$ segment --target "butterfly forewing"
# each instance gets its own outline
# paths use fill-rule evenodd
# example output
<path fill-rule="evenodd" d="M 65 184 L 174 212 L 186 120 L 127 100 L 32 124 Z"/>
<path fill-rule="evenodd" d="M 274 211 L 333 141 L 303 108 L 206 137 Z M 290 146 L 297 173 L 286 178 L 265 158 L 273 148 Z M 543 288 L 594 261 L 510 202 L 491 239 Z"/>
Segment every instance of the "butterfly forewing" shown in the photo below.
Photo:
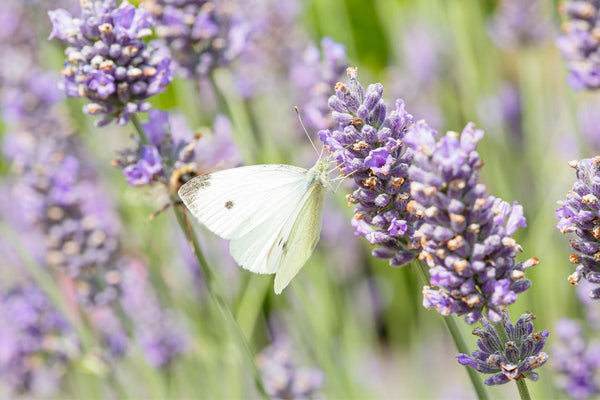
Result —
<path fill-rule="evenodd" d="M 192 214 L 212 232 L 226 239 L 241 239 L 262 225 L 283 225 L 306 189 L 305 185 L 306 169 L 286 165 L 270 164 L 264 165 L 248 166 L 224 170 L 197 177 L 182 186 L 178 194 Z M 269 229 L 261 228 L 260 237 L 257 232 L 254 236 L 258 242 L 268 240 L 264 235 L 270 233 Z"/>

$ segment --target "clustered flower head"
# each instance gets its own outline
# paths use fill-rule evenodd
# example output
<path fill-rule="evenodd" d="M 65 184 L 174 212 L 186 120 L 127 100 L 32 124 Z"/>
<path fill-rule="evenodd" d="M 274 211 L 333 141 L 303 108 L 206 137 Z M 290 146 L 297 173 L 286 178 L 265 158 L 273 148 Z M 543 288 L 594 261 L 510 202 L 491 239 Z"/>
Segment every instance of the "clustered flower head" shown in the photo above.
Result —
<path fill-rule="evenodd" d="M 523 278 L 525 269 L 539 262 L 534 258 L 516 264 L 515 257 L 523 248 L 511 237 L 518 228 L 526 226 L 522 207 L 515 202 L 512 206 L 498 198 L 487 194 L 485 185 L 479 183 L 479 171 L 483 164 L 475 148 L 484 133 L 469 123 L 461 134 L 450 132 L 436 142 L 436 133 L 423 121 L 419 121 L 408 129 L 403 141 L 415 151 L 413 162 L 408 171 L 412 199 L 406 208 L 421 219 L 422 223 L 415 235 L 420 241 L 422 249 L 418 257 L 427 263 L 431 277 L 430 284 L 440 289 L 433 289 L 427 286 L 423 290 L 425 308 L 435 307 L 443 316 L 451 313 L 466 314 L 467 323 L 476 323 L 486 310 L 488 319 L 495 323 L 501 320 L 501 308 L 515 302 L 517 295 L 531 287 L 531 282 Z"/>
<path fill-rule="evenodd" d="M 236 11 L 236 5 L 230 0 L 144 0 L 143 5 L 154 17 L 157 22 L 156 32 L 157 36 L 165 41 L 184 76 L 206 78 L 215 68 L 227 66 L 241 55 L 244 50 L 249 34 L 248 24 L 242 20 Z"/>
<path fill-rule="evenodd" d="M 576 161 L 572 161 L 568 164 L 575 169 L 577 179 L 571 190 L 567 193 L 566 200 L 557 202 L 561 207 L 556 210 L 556 216 L 559 220 L 557 227 L 562 233 L 575 233 L 576 237 L 570 240 L 571 248 L 576 251 L 569 256 L 570 263 L 578 264 L 575 272 L 568 277 L 571 284 L 576 285 L 583 278 L 596 285 L 600 283 L 600 156 Z M 591 291 L 590 296 L 595 299 L 600 298 L 600 286 Z"/>
<path fill-rule="evenodd" d="M 54 27 L 49 39 L 56 38 L 66 42 L 68 46 L 65 51 L 67 58 L 62 71 L 63 79 L 61 86 L 68 97 L 85 97 L 91 101 L 84 106 L 84 113 L 102 116 L 97 125 L 105 125 L 116 119 L 119 124 L 126 124 L 133 113 L 148 111 L 152 106 L 144 100 L 163 91 L 173 78 L 170 57 L 158 48 L 156 42 L 143 40 L 152 35 L 153 19 L 146 10 L 136 8 L 125 0 L 117 7 L 116 0 L 80 0 L 82 13 L 80 17 L 74 17 L 67 11 L 60 9 L 48 12 Z"/>
<path fill-rule="evenodd" d="M 128 183 L 133 186 L 144 186 L 154 183 L 158 183 L 168 186 L 172 193 L 176 193 L 180 186 L 197 175 L 208 172 L 212 168 L 237 165 L 241 160 L 241 156 L 231 137 L 231 125 L 228 119 L 221 115 L 216 117 L 213 127 L 213 134 L 205 137 L 200 133 L 192 134 L 182 117 L 158 110 L 151 110 L 148 122 L 142 125 L 148 136 L 149 143 L 142 143 L 138 138 L 136 147 L 123 150 L 119 152 L 119 157 L 113 161 L 113 165 L 122 169 Z"/>
<path fill-rule="evenodd" d="M 533 314 L 527 312 L 520 317 L 513 326 L 508 312 L 505 308 L 502 312 L 501 324 L 493 325 L 485 317 L 481 321 L 483 328 L 476 328 L 472 333 L 479 337 L 476 345 L 480 348 L 472 353 L 472 357 L 466 354 L 458 354 L 457 359 L 460 364 L 467 366 L 481 373 L 493 375 L 483 382 L 487 385 L 500 385 L 511 381 L 527 378 L 536 382 L 539 378 L 539 373 L 532 371 L 545 364 L 548 359 L 548 355 L 542 351 L 549 333 L 549 331 L 533 332 L 534 327 L 531 321 L 535 318 Z M 501 328 L 504 332 L 497 332 Z"/>
<path fill-rule="evenodd" d="M 316 368 L 298 367 L 295 365 L 290 345 L 288 341 L 278 340 L 264 350 L 257 356 L 256 361 L 257 365 L 260 370 L 265 388 L 270 397 L 277 399 L 311 399 L 319 397 L 319 392 L 322 388 L 324 383 L 324 376 L 321 370 Z"/>
<path fill-rule="evenodd" d="M 419 218 L 407 212 L 406 207 L 410 197 L 410 185 L 407 178 L 409 166 L 414 153 L 402 143 L 407 128 L 412 122 L 412 116 L 405 111 L 403 100 L 397 100 L 393 109 L 389 111 L 382 99 L 383 87 L 380 83 L 368 85 L 366 92 L 357 79 L 357 72 L 355 68 L 348 68 L 349 84 L 338 83 L 334 86 L 336 94 L 329 98 L 329 105 L 336 128 L 332 130 L 321 130 L 319 135 L 325 146 L 332 156 L 342 173 L 353 178 L 357 188 L 348 198 L 349 203 L 355 204 L 353 224 L 358 235 L 364 236 L 371 244 L 379 246 L 372 251 L 375 257 L 389 259 L 392 266 L 403 266 L 414 258 L 418 244 L 414 237 Z"/>
<path fill-rule="evenodd" d="M 567 62 L 567 67 L 569 71 L 569 83 L 576 89 L 600 89 L 600 0 L 572 0 L 561 3 L 560 10 L 565 17 L 562 27 L 563 33 L 557 40 L 557 44 Z"/>
<path fill-rule="evenodd" d="M 572 399 L 588 399 L 600 395 L 600 387 L 596 379 L 598 371 L 600 367 L 600 345 L 597 341 L 587 342 L 583 335 L 581 324 L 571 319 L 561 319 L 556 323 L 555 330 L 559 341 L 552 348 L 553 362 L 552 364 L 554 368 L 560 375 L 557 379 L 558 386 L 569 395 Z"/>
<path fill-rule="evenodd" d="M 500 47 L 513 48 L 528 45 L 535 45 L 540 43 L 549 38 L 552 32 L 553 28 L 551 20 L 545 13 L 543 0 L 530 0 L 526 1 L 518 0 L 500 0 L 498 8 L 491 21 L 489 29 L 492 38 Z"/>
<path fill-rule="evenodd" d="M 58 387 L 58 382 L 65 369 L 68 362 L 78 351 L 78 345 L 74 334 L 63 317 L 53 306 L 50 301 L 38 287 L 31 283 L 21 283 L 0 294 L 0 346 L 2 350 L 0 354 L 0 380 L 5 387 L 9 389 L 13 396 L 27 392 L 39 395 L 48 395 Z"/>

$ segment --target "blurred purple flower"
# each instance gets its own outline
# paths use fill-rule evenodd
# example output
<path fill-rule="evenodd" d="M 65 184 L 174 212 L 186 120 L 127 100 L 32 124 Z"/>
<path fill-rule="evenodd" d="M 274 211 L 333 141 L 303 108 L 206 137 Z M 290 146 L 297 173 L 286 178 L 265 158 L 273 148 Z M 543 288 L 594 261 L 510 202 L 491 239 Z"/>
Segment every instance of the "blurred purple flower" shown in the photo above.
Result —
<path fill-rule="evenodd" d="M 178 65 L 179 69 L 185 77 L 206 78 L 216 67 L 225 67 L 238 58 L 245 49 L 249 34 L 249 25 L 244 21 L 236 10 L 236 6 L 230 0 L 186 0 L 182 1 L 160 0 L 144 0 L 142 4 L 154 17 L 157 23 L 156 30 L 157 36 L 165 41 Z"/>
<path fill-rule="evenodd" d="M 566 200 L 558 202 L 560 208 L 556 210 L 556 216 L 559 220 L 557 227 L 562 233 L 576 233 L 576 238 L 570 240 L 571 247 L 575 252 L 570 255 L 569 259 L 571 263 L 578 264 L 575 272 L 568 277 L 571 284 L 576 285 L 583 278 L 596 285 L 600 282 L 600 226 L 597 219 L 600 214 L 600 157 L 570 161 L 569 165 L 575 169 L 577 179 L 572 188 L 566 195 Z M 600 298 L 600 286 L 590 292 L 590 297 L 594 299 Z"/>
<path fill-rule="evenodd" d="M 290 76 L 295 92 L 295 97 L 299 105 L 301 113 L 305 116 L 305 122 L 308 129 L 326 129 L 332 126 L 331 114 L 328 110 L 327 101 L 329 97 L 330 88 L 334 86 L 348 66 L 345 49 L 343 45 L 334 41 L 330 38 L 323 38 L 321 42 L 321 52 L 316 45 L 309 45 L 302 55 L 301 61 L 291 65 Z"/>
<path fill-rule="evenodd" d="M 291 346 L 289 342 L 282 340 L 278 340 L 262 351 L 256 358 L 256 362 L 260 370 L 266 390 L 270 397 L 277 399 L 290 399 L 294 400 L 318 398 L 324 383 L 324 376 L 322 371 L 316 368 L 297 367 L 294 362 Z"/>
<path fill-rule="evenodd" d="M 376 257 L 390 260 L 390 265 L 397 266 L 405 265 L 414 258 L 419 244 L 412 239 L 419 219 L 408 213 L 406 207 L 409 197 L 409 184 L 406 179 L 413 152 L 402 143 L 407 128 L 412 122 L 412 116 L 407 113 L 401 100 L 397 100 L 394 109 L 389 113 L 382 98 L 383 88 L 381 84 L 371 84 L 365 91 L 358 81 L 356 69 L 348 68 L 350 81 L 348 86 L 338 82 L 335 87 L 336 94 L 329 98 L 329 106 L 332 111 L 332 117 L 337 126 L 334 130 L 321 130 L 319 135 L 325 146 L 326 150 L 330 152 L 337 165 L 345 175 L 351 174 L 357 188 L 354 193 L 348 196 L 349 203 L 355 204 L 353 224 L 358 235 L 364 236 L 370 243 L 378 245 L 372 254 Z M 403 219 L 407 225 L 403 235 L 391 234 L 390 229 L 392 223 Z"/>
<path fill-rule="evenodd" d="M 467 125 L 461 134 L 449 132 L 434 145 L 436 132 L 430 129 L 422 120 L 408 129 L 404 142 L 415 151 L 413 162 L 408 171 L 412 199 L 406 207 L 422 219 L 422 223 L 415 235 L 420 239 L 422 250 L 418 258 L 425 260 L 430 269 L 431 285 L 439 287 L 442 294 L 428 287 L 424 289 L 424 304 L 427 308 L 434 307 L 445 316 L 450 313 L 465 314 L 467 323 L 474 323 L 481 319 L 483 310 L 487 309 L 487 317 L 495 323 L 501 320 L 500 310 L 515 301 L 518 294 L 531 287 L 531 282 L 523 278 L 525 269 L 537 264 L 538 260 L 534 258 L 516 264 L 515 257 L 522 250 L 520 245 L 511 237 L 518 228 L 526 226 L 522 207 L 515 202 L 512 206 L 502 200 L 486 194 L 486 187 L 479 182 L 479 171 L 483 164 L 476 150 L 477 145 L 483 136 L 483 131 L 475 129 L 473 124 Z"/>
<path fill-rule="evenodd" d="M 528 45 L 533 46 L 548 40 L 553 33 L 553 27 L 552 20 L 545 14 L 544 3 L 542 0 L 530 0 L 526 1 L 518 0 L 500 0 L 498 7 L 489 24 L 489 33 L 491 37 L 498 46 L 509 49 Z"/>
<path fill-rule="evenodd" d="M 120 157 L 112 163 L 122 169 L 129 184 L 133 186 L 143 186 L 155 183 L 160 183 L 168 186 L 175 193 L 181 185 L 197 175 L 216 169 L 236 165 L 241 161 L 241 153 L 232 140 L 232 131 L 230 121 L 225 117 L 220 115 L 215 118 L 212 135 L 194 135 L 180 115 L 169 115 L 169 113 L 153 109 L 149 114 L 149 120 L 143 126 L 152 145 L 145 145 L 138 140 L 136 148 L 127 149 L 120 151 Z"/>
<path fill-rule="evenodd" d="M 600 102 L 589 101 L 579 105 L 577 112 L 577 119 L 580 130 L 592 154 L 597 154 L 600 150 L 600 114 L 598 111 L 600 108 Z"/>
<path fill-rule="evenodd" d="M 147 271 L 143 265 L 135 260 L 124 261 L 121 271 L 122 277 L 122 289 L 121 304 L 134 325 L 135 334 L 143 349 L 149 363 L 156 367 L 167 367 L 175 357 L 185 351 L 185 339 L 182 335 L 181 330 L 161 307 L 149 283 Z"/>
<path fill-rule="evenodd" d="M 557 378 L 557 386 L 573 399 L 582 400 L 597 397 L 600 392 L 600 387 L 597 382 L 597 377 L 600 366 L 600 343 L 593 341 L 588 342 L 584 337 L 581 325 L 576 321 L 564 318 L 558 321 L 555 326 L 555 331 L 559 341 L 552 348 L 553 359 L 552 366 L 560 374 Z"/>
<path fill-rule="evenodd" d="M 536 382 L 539 378 L 539 373 L 532 371 L 545 364 L 549 356 L 542 350 L 549 334 L 548 330 L 534 333 L 532 321 L 535 317 L 529 311 L 522 315 L 514 325 L 511 322 L 508 310 L 504 309 L 501 312 L 501 324 L 493 325 L 485 318 L 481 319 L 482 328 L 476 328 L 472 333 L 480 338 L 477 342 L 479 349 L 472 353 L 472 357 L 466 354 L 457 354 L 457 361 L 461 364 L 469 367 L 483 374 L 494 374 L 483 382 L 487 385 L 498 385 L 507 383 L 511 381 L 526 378 Z M 508 341 L 503 340 L 497 329 L 503 329 Z"/>
<path fill-rule="evenodd" d="M 502 130 L 508 130 L 507 135 L 514 139 L 520 149 L 523 144 L 523 113 L 520 95 L 518 87 L 510 82 L 506 81 L 501 83 L 500 87 L 497 92 L 483 99 L 478 108 L 478 114 L 484 125 L 495 127 Z"/>
<path fill-rule="evenodd" d="M 0 294 L 0 381 L 9 389 L 13 396 L 27 392 L 33 394 L 46 396 L 55 392 L 58 388 L 60 378 L 70 360 L 78 351 L 78 345 L 75 336 L 64 319 L 38 287 L 31 283 L 25 283 L 16 286 Z"/>
<path fill-rule="evenodd" d="M 240 62 L 236 66 L 236 84 L 242 96 L 246 99 L 264 94 L 272 94 L 292 82 L 289 76 L 295 62 L 303 58 L 302 53 L 306 48 L 307 39 L 305 33 L 299 27 L 298 19 L 301 13 L 301 3 L 297 0 L 280 1 L 276 0 L 247 0 L 238 5 L 242 10 L 250 27 L 251 34 L 248 38 L 246 49 L 240 56 Z"/>
<path fill-rule="evenodd" d="M 110 355 L 116 358 L 124 355 L 128 347 L 129 342 L 129 338 L 120 321 L 115 314 L 114 310 L 109 307 L 104 306 L 102 307 L 97 307 L 89 311 L 89 318 L 95 328 L 99 331 L 101 339 L 107 348 Z"/>
<path fill-rule="evenodd" d="M 566 61 L 569 72 L 568 80 L 572 87 L 577 90 L 587 89 L 592 90 L 600 88 L 600 41 L 597 34 L 600 24 L 600 3 L 596 0 L 573 0 L 562 3 L 559 8 L 566 20 L 562 24 L 562 34 L 557 40 L 557 45 Z"/>
<path fill-rule="evenodd" d="M 90 168 L 80 163 L 78 156 L 81 151 L 75 137 L 63 136 L 56 132 L 38 138 L 26 132 L 21 132 L 12 139 L 20 143 L 19 153 L 14 154 L 14 165 L 18 167 L 20 179 L 15 182 L 12 188 L 13 196 L 20 199 L 24 212 L 25 222 L 42 231 L 46 250 L 45 263 L 51 267 L 64 268 L 71 277 L 81 281 L 77 286 L 79 298 L 82 305 L 105 304 L 115 299 L 117 295 L 117 290 L 105 274 L 109 271 L 117 256 L 119 224 L 104 193 L 95 182 L 96 178 Z M 41 135 L 45 130 L 35 132 Z M 98 276 L 100 270 L 104 271 Z"/>
<path fill-rule="evenodd" d="M 152 18 L 145 10 L 137 9 L 126 1 L 117 7 L 116 0 L 93 0 L 81 2 L 82 16 L 75 18 L 68 11 L 60 9 L 48 13 L 54 27 L 48 39 L 57 38 L 69 44 L 65 52 L 67 60 L 62 71 L 63 79 L 61 86 L 68 97 L 86 97 L 91 101 L 84 106 L 84 112 L 93 115 L 104 115 L 96 124 L 105 125 L 116 119 L 120 125 L 126 124 L 133 113 L 148 111 L 152 106 L 144 100 L 163 91 L 172 79 L 171 63 L 169 56 L 160 51 L 153 41 L 147 42 L 142 40 L 152 35 Z"/>

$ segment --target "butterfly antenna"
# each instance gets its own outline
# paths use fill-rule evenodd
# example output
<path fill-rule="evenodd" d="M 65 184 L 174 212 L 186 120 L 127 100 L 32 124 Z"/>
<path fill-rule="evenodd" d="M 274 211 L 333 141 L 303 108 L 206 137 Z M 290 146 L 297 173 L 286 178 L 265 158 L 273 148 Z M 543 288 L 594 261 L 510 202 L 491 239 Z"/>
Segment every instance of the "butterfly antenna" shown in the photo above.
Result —
<path fill-rule="evenodd" d="M 303 122 L 300 114 L 299 109 L 297 106 L 294 106 L 294 110 L 296 111 L 298 118 L 299 121 L 302 127 L 312 146 L 316 153 L 319 154 L 319 159 L 321 158 L 322 152 L 322 150 L 320 155 L 319 152 L 316 147 L 305 126 Z"/>

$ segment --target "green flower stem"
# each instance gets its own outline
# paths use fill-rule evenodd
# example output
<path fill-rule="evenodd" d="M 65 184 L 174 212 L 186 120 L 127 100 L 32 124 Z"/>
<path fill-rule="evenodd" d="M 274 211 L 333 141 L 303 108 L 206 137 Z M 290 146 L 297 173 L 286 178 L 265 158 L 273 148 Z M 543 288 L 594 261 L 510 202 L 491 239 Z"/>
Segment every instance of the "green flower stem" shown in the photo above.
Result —
<path fill-rule="evenodd" d="M 442 318 L 444 320 L 446 327 L 454 342 L 459 353 L 470 354 L 469 350 L 458 326 L 456 322 L 456 317 L 451 314 Z M 466 370 L 479 400 L 489 400 L 490 398 L 485 388 L 477 371 L 467 367 Z M 416 267 L 425 285 L 429 285 L 428 267 L 422 261 L 415 261 Z"/>
<path fill-rule="evenodd" d="M 137 114 L 133 114 L 130 119 L 134 126 L 139 137 L 143 144 L 147 145 L 151 143 L 150 142 L 145 131 L 142 126 Z"/>
<path fill-rule="evenodd" d="M 516 380 L 517 387 L 519 392 L 519 394 L 522 400 L 530 400 L 531 398 L 526 382 L 527 381 L 523 378 Z"/>
<path fill-rule="evenodd" d="M 526 378 L 521 378 L 514 381 L 516 382 L 520 397 L 523 400 L 530 400 L 531 398 L 525 379 Z M 493 324 L 497 332 L 499 337 L 503 344 L 507 343 L 510 340 L 506 332 L 502 323 Z"/>
<path fill-rule="evenodd" d="M 249 122 L 250 128 L 253 138 L 255 142 L 255 148 L 260 149 L 263 145 L 263 140 L 260 133 L 260 129 L 252 101 L 249 99 L 244 99 L 243 104 Z"/>
<path fill-rule="evenodd" d="M 209 293 L 213 301 L 217 304 L 219 311 L 228 324 L 235 339 L 246 360 L 251 373 L 255 382 L 256 387 L 262 397 L 268 400 L 268 396 L 262 382 L 261 376 L 254 360 L 254 356 L 246 339 L 217 283 L 215 275 L 205 259 L 197 239 L 189 222 L 181 209 L 175 206 L 172 206 L 180 226 L 187 238 L 204 276 Z M 172 199 L 173 204 L 178 199 Z"/>
<path fill-rule="evenodd" d="M 209 81 L 217 98 L 218 105 L 221 112 L 223 112 L 228 118 L 232 119 L 232 113 L 228 103 L 223 93 L 219 87 L 217 83 L 213 73 L 208 75 Z"/>
<path fill-rule="evenodd" d="M 269 398 L 265 389 L 258 369 L 255 363 L 254 356 L 251 350 L 248 342 L 236 320 L 230 307 L 217 282 L 216 276 L 206 260 L 192 227 L 182 209 L 176 206 L 178 199 L 173 195 L 171 199 L 172 208 L 180 227 L 187 239 L 204 277 L 209 295 L 214 302 L 233 335 L 244 358 L 252 376 L 256 387 L 259 393 L 264 400 Z M 135 114 L 131 120 L 143 142 L 149 143 L 146 135 Z"/>

